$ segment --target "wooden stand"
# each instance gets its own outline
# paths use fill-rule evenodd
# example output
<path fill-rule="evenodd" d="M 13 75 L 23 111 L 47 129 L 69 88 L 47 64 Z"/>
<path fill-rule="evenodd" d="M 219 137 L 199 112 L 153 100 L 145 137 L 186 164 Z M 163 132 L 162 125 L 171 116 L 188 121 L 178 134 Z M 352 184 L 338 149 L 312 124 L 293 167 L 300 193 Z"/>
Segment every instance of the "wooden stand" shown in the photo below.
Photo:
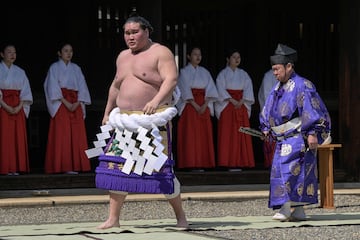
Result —
<path fill-rule="evenodd" d="M 324 145 L 320 145 L 318 148 L 319 164 L 319 171 L 320 193 L 320 201 L 321 199 L 320 207 L 330 209 L 334 209 L 334 201 L 333 190 L 334 186 L 333 167 L 333 150 L 336 148 L 340 148 L 343 146 L 340 144 L 328 144 Z"/>

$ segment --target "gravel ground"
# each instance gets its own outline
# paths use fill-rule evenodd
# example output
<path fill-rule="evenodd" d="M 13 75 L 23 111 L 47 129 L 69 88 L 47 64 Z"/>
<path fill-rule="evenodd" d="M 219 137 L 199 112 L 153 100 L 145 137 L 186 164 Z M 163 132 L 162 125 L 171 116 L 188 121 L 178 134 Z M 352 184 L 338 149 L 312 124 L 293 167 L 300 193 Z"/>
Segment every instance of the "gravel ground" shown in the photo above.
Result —
<path fill-rule="evenodd" d="M 15 208 L 5 207 L 0 209 L 0 225 L 39 224 L 47 223 L 92 222 L 101 222 L 107 219 L 108 208 L 108 204 L 99 203 L 97 204 L 66 205 L 35 207 L 19 207 Z M 313 240 L 336 239 L 360 239 L 360 225 L 339 225 L 337 226 L 282 228 L 264 229 L 232 230 L 228 231 L 190 231 L 194 234 L 212 236 L 216 239 L 270 239 L 274 240 L 283 239 L 309 239 Z M 267 198 L 256 198 L 258 199 L 216 200 L 184 200 L 184 208 L 188 218 L 209 217 L 238 216 L 267 216 L 271 217 L 274 213 L 272 210 L 267 208 Z M 122 213 L 122 220 L 153 219 L 174 218 L 173 212 L 169 204 L 165 201 L 129 201 L 125 203 Z M 320 208 L 316 205 L 308 206 L 306 212 L 308 215 L 315 215 L 318 213 L 337 213 L 360 212 L 360 195 L 335 195 L 334 198 L 336 209 L 326 209 Z M 138 211 L 131 211 L 136 208 Z"/>

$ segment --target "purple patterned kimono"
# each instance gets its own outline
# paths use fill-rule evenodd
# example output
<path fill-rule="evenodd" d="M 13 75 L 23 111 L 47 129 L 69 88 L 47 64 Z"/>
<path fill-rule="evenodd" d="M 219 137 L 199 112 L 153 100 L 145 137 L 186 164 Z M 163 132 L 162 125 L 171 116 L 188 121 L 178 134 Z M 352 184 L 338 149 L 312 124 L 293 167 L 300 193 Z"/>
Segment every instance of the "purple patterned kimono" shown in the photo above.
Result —
<path fill-rule="evenodd" d="M 260 115 L 260 127 L 262 131 L 269 131 L 276 141 L 276 148 L 273 159 L 270 176 L 270 185 L 269 208 L 278 209 L 287 201 L 291 201 L 293 206 L 297 206 L 318 203 L 318 193 L 317 162 L 316 151 L 308 150 L 307 135 L 316 133 L 318 137 L 318 143 L 321 144 L 330 136 L 331 124 L 330 116 L 326 107 L 316 90 L 312 82 L 298 75 L 294 72 L 291 77 L 285 84 L 277 83 L 273 88 Z"/>

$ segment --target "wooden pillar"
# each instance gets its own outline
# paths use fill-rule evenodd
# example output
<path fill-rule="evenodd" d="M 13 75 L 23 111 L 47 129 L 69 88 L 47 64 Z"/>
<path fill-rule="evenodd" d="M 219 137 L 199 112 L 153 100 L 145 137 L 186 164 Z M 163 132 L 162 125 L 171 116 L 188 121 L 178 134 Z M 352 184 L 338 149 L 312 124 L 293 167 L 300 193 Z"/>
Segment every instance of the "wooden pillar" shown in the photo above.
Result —
<path fill-rule="evenodd" d="M 340 7 L 339 21 L 340 23 L 339 28 L 340 44 L 339 48 L 340 52 L 339 81 L 340 100 L 339 105 L 340 141 L 343 145 L 342 158 L 342 166 L 349 174 L 349 180 L 355 181 L 359 181 L 360 177 L 359 171 L 360 167 L 359 160 L 360 162 L 360 123 L 360 113 L 359 109 L 360 101 L 360 67 L 359 69 L 360 61 L 360 5 L 360 1 L 339 1 Z"/>

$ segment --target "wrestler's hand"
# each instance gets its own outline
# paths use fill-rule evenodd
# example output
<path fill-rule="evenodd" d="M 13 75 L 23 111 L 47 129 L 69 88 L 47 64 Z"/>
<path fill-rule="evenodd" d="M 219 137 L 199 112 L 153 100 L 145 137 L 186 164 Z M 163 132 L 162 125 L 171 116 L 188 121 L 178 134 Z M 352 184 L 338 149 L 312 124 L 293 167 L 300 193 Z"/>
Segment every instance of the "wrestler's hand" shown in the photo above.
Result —
<path fill-rule="evenodd" d="M 158 105 L 158 103 L 153 102 L 155 101 L 151 101 L 149 102 L 145 105 L 143 109 L 143 113 L 148 115 L 153 114 L 156 112 Z"/>
<path fill-rule="evenodd" d="M 106 125 L 108 123 L 109 119 L 109 115 L 104 115 L 102 121 L 102 125 Z"/>

